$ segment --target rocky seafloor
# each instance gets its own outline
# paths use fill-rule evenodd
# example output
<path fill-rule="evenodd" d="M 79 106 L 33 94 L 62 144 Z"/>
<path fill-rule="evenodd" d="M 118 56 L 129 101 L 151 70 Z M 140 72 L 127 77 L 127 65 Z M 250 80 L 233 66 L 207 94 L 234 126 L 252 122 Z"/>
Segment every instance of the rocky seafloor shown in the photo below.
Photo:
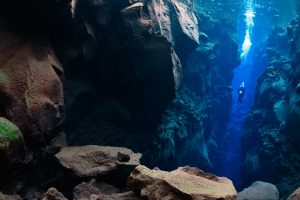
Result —
<path fill-rule="evenodd" d="M 122 200 L 147 199 L 153 200 L 170 199 L 178 200 L 201 199 L 280 199 L 278 189 L 272 184 L 259 181 L 269 165 L 263 165 L 255 171 L 246 164 L 245 169 L 252 185 L 238 194 L 233 184 L 229 179 L 204 172 L 199 169 L 211 170 L 221 165 L 224 136 L 231 108 L 231 84 L 234 69 L 240 62 L 235 26 L 225 19 L 215 19 L 205 13 L 195 12 L 189 0 L 151 0 L 147 1 L 101 0 L 92 1 L 82 0 L 30 0 L 22 2 L 15 0 L 2 0 L 0 4 L 0 200 L 59 200 L 72 199 L 77 200 L 118 199 Z M 274 132 L 285 130 L 293 141 L 297 141 L 297 118 L 288 116 L 297 116 L 298 73 L 297 56 L 299 33 L 299 21 L 295 19 L 285 33 L 277 32 L 283 39 L 292 40 L 292 57 L 272 57 L 272 69 L 267 68 L 259 82 L 280 82 L 274 86 L 289 83 L 285 90 L 272 95 L 274 106 L 269 103 L 266 109 L 276 109 L 272 126 L 263 121 L 265 128 Z M 298 171 L 294 158 L 284 157 L 283 162 L 293 169 L 291 175 L 286 175 L 280 184 L 296 185 L 296 180 L 289 181 Z M 297 158 L 297 151 L 290 143 L 284 142 L 284 147 L 270 153 L 280 156 L 286 150 Z M 295 105 L 287 117 L 283 115 L 285 97 Z M 254 144 L 244 149 L 246 162 L 251 151 L 259 144 Z M 253 113 L 259 110 L 260 92 L 253 108 Z M 299 189 L 289 199 L 299 199 Z M 292 191 L 279 189 L 286 195 Z M 252 123 L 252 114 L 245 125 Z M 277 172 L 271 170 L 267 173 L 272 176 Z M 255 128 L 251 126 L 244 136 Z M 271 73 L 271 80 L 264 78 Z M 281 76 L 281 70 L 289 70 Z M 200 84 L 194 85 L 195 79 Z"/>

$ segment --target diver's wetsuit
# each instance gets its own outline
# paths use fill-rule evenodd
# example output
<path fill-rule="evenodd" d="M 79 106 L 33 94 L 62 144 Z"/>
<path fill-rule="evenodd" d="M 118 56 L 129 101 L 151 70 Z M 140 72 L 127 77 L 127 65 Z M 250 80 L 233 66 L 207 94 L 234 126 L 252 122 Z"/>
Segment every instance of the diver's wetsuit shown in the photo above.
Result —
<path fill-rule="evenodd" d="M 238 92 L 238 96 L 240 97 L 238 97 L 239 103 L 242 103 L 243 98 L 245 94 L 245 87 L 240 87 L 237 92 Z"/>

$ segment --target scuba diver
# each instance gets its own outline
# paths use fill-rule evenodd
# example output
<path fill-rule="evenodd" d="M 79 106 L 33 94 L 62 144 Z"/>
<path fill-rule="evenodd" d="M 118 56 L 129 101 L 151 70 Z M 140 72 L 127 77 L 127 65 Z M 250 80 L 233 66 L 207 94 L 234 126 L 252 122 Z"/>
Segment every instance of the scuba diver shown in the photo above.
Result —
<path fill-rule="evenodd" d="M 238 99 L 239 103 L 242 103 L 243 99 L 244 96 L 246 91 L 245 90 L 245 84 L 243 81 L 240 85 L 239 89 L 237 91 L 238 95 Z"/>

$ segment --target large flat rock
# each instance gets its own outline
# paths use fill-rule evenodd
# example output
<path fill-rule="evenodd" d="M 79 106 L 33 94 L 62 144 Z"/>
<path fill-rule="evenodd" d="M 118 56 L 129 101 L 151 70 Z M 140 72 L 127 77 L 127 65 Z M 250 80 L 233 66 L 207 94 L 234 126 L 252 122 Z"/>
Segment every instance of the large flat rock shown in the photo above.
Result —
<path fill-rule="evenodd" d="M 183 200 L 189 199 L 194 200 L 200 200 L 207 199 L 211 200 L 216 199 L 222 199 L 229 200 L 236 199 L 236 191 L 231 181 L 224 177 L 218 177 L 212 174 L 208 174 L 196 168 L 187 167 L 179 168 L 175 170 L 170 172 L 162 171 L 158 169 L 151 170 L 144 166 L 140 165 L 134 169 L 130 176 L 128 180 L 128 185 L 133 191 L 138 192 L 140 191 L 140 195 L 149 199 L 154 200 L 166 199 Z"/>
<path fill-rule="evenodd" d="M 124 167 L 133 168 L 140 164 L 141 153 L 135 153 L 129 149 L 120 147 L 109 147 L 103 146 L 87 145 L 89 146 L 73 147 L 68 147 L 64 148 L 58 153 L 54 156 L 59 160 L 59 163 L 65 168 L 72 170 L 76 176 L 81 177 L 94 177 L 104 175 L 114 170 Z"/>

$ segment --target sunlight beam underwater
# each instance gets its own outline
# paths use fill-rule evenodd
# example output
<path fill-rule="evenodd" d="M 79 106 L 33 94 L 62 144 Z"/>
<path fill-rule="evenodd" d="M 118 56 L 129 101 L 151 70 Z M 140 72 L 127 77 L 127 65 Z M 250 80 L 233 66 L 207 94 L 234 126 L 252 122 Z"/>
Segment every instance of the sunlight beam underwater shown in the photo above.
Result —
<path fill-rule="evenodd" d="M 255 16 L 255 12 L 253 10 L 253 0 L 250 0 L 246 2 L 247 8 L 246 13 L 244 14 L 246 18 L 245 20 L 246 24 L 246 29 L 245 38 L 242 46 L 242 50 L 241 57 L 242 59 L 246 59 L 249 52 L 251 48 L 252 44 L 251 38 L 252 32 L 252 30 L 254 26 L 254 20 L 253 20 Z"/>

